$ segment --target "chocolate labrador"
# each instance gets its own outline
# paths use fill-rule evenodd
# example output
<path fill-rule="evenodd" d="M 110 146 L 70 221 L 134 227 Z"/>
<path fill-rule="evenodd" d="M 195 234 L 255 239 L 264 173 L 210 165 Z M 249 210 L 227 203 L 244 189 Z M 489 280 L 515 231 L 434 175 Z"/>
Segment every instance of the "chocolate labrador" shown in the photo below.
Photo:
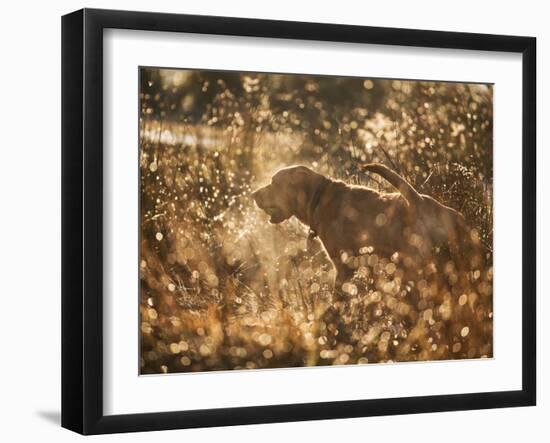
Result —
<path fill-rule="evenodd" d="M 357 256 L 362 248 L 369 247 L 376 255 L 388 257 L 397 252 L 414 257 L 428 258 L 436 247 L 446 244 L 456 265 L 460 266 L 460 243 L 468 236 L 465 227 L 464 217 L 457 211 L 440 203 L 430 196 L 418 193 L 411 184 L 398 174 L 382 164 L 367 164 L 363 169 L 380 175 L 399 191 L 395 193 L 382 193 L 368 187 L 352 185 L 326 177 L 304 166 L 292 166 L 277 171 L 272 177 L 271 183 L 255 191 L 252 195 L 257 205 L 269 215 L 271 223 L 280 223 L 294 216 L 310 228 L 311 235 L 318 236 L 337 270 L 337 286 L 353 276 L 353 269 L 348 266 L 348 257 Z"/>

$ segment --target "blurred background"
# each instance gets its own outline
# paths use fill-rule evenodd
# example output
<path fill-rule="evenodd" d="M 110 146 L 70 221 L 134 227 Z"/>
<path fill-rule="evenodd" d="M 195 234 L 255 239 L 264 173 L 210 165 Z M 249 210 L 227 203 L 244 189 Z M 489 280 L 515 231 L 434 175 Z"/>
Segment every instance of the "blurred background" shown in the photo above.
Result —
<path fill-rule="evenodd" d="M 13 87 L 4 88 L 3 104 L 0 113 L 7 129 L 4 144 L 9 153 L 9 161 L 0 177 L 6 211 L 16 217 L 3 217 L 5 232 L 22 234 L 5 236 L 4 287 L 8 315 L 4 315 L 4 329 L 16 333 L 17 339 L 5 340 L 4 354 L 10 356 L 2 367 L 1 388 L 4 396 L 0 408 L 11 418 L 4 423 L 3 434 L 14 442 L 26 437 L 76 442 L 80 437 L 59 427 L 60 353 L 61 221 L 61 157 L 60 152 L 61 84 L 59 80 L 61 65 L 59 16 L 81 7 L 106 7 L 131 10 L 153 10 L 152 3 L 140 0 L 118 0 L 108 3 L 98 0 L 79 1 L 57 0 L 53 2 L 14 2 L 6 4 L 6 16 L 25 16 L 27 26 L 22 27 L 19 20 L 6 20 L 0 31 L 5 42 L 15 42 L 2 46 L 7 58 L 5 65 L 18 68 L 0 70 L 2 83 Z M 541 86 L 550 71 L 550 36 L 545 3 L 529 0 L 520 7 L 515 3 L 465 0 L 451 13 L 436 0 L 381 2 L 359 2 L 350 0 L 311 3 L 282 0 L 275 2 L 250 2 L 246 0 L 175 3 L 167 0 L 157 0 L 153 9 L 165 12 L 366 25 L 451 31 L 537 36 L 537 55 L 538 87 L 537 100 L 539 128 L 550 118 L 550 88 Z M 405 439 L 409 442 L 427 442 L 445 436 L 446 442 L 461 442 L 475 434 L 478 439 L 521 440 L 529 436 L 548 435 L 548 416 L 550 412 L 550 385 L 540 377 L 538 385 L 538 407 L 481 410 L 279 424 L 187 430 L 115 436 L 117 440 L 148 441 L 157 434 L 164 442 L 181 441 L 182 436 L 207 442 L 277 442 L 305 438 L 325 443 L 346 435 L 367 435 L 372 439 Z M 550 169 L 550 156 L 543 153 L 545 131 L 538 129 L 538 199 L 537 215 L 539 227 L 549 225 L 550 214 L 550 179 L 542 171 Z M 542 271 L 550 265 L 550 238 L 547 230 L 540 228 L 537 265 L 537 303 L 541 317 L 550 307 L 546 295 L 550 290 L 550 283 Z M 545 345 L 550 339 L 550 323 L 541 320 L 537 324 L 538 369 L 541 375 L 550 368 L 550 353 Z M 22 100 L 22 93 L 33 85 L 43 85 L 33 89 L 34 102 L 47 105 L 44 112 L 30 122 L 29 100 Z M 22 168 L 13 165 L 24 165 L 24 170 L 32 180 L 22 180 Z M 97 436 L 94 441 L 112 441 L 112 436 Z M 27 283 L 31 274 L 33 281 L 40 281 L 40 289 Z M 22 390 L 37 393 L 31 398 L 21 395 Z M 40 82 L 37 83 L 37 66 L 48 66 L 40 71 Z M 34 257 L 32 270 L 29 274 L 29 253 Z M 16 364 L 32 358 L 33 364 Z M 36 346 L 38 338 L 48 346 Z M 506 292 L 502 298 L 518 295 Z M 495 110 L 498 92 L 495 88 Z M 37 230 L 37 214 L 41 219 Z"/>
<path fill-rule="evenodd" d="M 140 260 L 141 370 L 142 374 L 193 371 L 492 357 L 492 85 L 341 77 L 142 68 L 140 72 L 140 207 L 141 227 Z M 471 288 L 458 285 L 456 271 L 451 265 L 434 270 L 419 268 L 416 281 L 404 281 L 399 260 L 366 252 L 358 261 L 358 274 L 346 287 L 346 303 L 336 303 L 331 283 L 335 272 L 320 246 L 307 241 L 307 229 L 294 219 L 273 226 L 251 200 L 250 192 L 268 181 L 277 168 L 300 163 L 328 176 L 390 192 L 394 189 L 361 171 L 363 162 L 383 162 L 403 175 L 419 190 L 462 212 L 482 243 L 485 263 L 474 271 Z"/>

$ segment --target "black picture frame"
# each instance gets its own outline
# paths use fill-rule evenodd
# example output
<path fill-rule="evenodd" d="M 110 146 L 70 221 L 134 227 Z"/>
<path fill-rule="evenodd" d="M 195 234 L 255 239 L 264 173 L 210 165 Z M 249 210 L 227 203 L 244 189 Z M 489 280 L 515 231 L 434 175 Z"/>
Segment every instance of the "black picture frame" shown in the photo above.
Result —
<path fill-rule="evenodd" d="M 295 421 L 523 406 L 536 405 L 536 80 L 536 38 L 402 29 L 172 14 L 83 9 L 64 16 L 62 20 L 62 426 L 83 434 L 93 434 Z M 103 408 L 102 274 L 103 260 L 103 110 L 103 30 L 110 28 L 308 40 L 508 52 L 522 54 L 523 73 L 522 124 L 523 241 L 522 300 L 522 389 L 514 391 L 476 393 L 282 405 L 119 415 L 104 415 Z"/>

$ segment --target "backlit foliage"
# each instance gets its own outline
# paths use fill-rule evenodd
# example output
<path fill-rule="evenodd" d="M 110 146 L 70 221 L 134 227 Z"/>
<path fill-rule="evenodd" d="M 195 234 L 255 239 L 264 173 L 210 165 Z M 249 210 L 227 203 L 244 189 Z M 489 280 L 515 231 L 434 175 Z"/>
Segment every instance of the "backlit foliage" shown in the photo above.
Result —
<path fill-rule="evenodd" d="M 141 69 L 140 89 L 140 292 L 141 374 L 176 372 L 492 357 L 492 89 L 490 85 L 204 71 Z M 394 193 L 386 183 L 361 171 L 361 163 L 383 162 L 403 175 L 419 190 L 462 212 L 480 241 L 483 260 L 463 276 L 449 260 L 410 264 L 397 252 L 390 257 L 379 256 L 368 244 L 354 257 L 341 257 L 357 272 L 338 292 L 333 287 L 334 271 L 318 240 L 307 240 L 308 229 L 293 218 L 274 226 L 250 198 L 251 191 L 266 183 L 278 168 L 300 163 L 328 176 Z"/>

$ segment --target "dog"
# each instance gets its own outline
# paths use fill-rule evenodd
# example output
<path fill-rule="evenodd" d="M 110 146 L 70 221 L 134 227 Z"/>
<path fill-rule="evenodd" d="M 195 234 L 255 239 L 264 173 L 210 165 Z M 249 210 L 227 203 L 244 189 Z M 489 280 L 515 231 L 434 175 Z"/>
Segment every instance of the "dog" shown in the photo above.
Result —
<path fill-rule="evenodd" d="M 362 166 L 364 170 L 378 174 L 390 183 L 399 192 L 391 193 L 382 193 L 364 186 L 351 185 L 326 177 L 305 166 L 291 166 L 279 170 L 272 176 L 271 183 L 254 191 L 252 196 L 257 206 L 269 215 L 271 223 L 278 224 L 293 216 L 310 228 L 310 235 L 320 239 L 337 272 L 336 283 L 337 287 L 353 276 L 354 270 L 347 263 L 349 257 L 358 255 L 367 247 L 377 255 L 389 257 L 397 252 L 409 256 L 429 259 L 434 249 L 446 245 L 457 267 L 462 266 L 461 247 L 468 235 L 465 220 L 461 213 L 439 202 L 430 196 L 420 193 L 404 178 L 383 164 L 374 163 Z"/>

